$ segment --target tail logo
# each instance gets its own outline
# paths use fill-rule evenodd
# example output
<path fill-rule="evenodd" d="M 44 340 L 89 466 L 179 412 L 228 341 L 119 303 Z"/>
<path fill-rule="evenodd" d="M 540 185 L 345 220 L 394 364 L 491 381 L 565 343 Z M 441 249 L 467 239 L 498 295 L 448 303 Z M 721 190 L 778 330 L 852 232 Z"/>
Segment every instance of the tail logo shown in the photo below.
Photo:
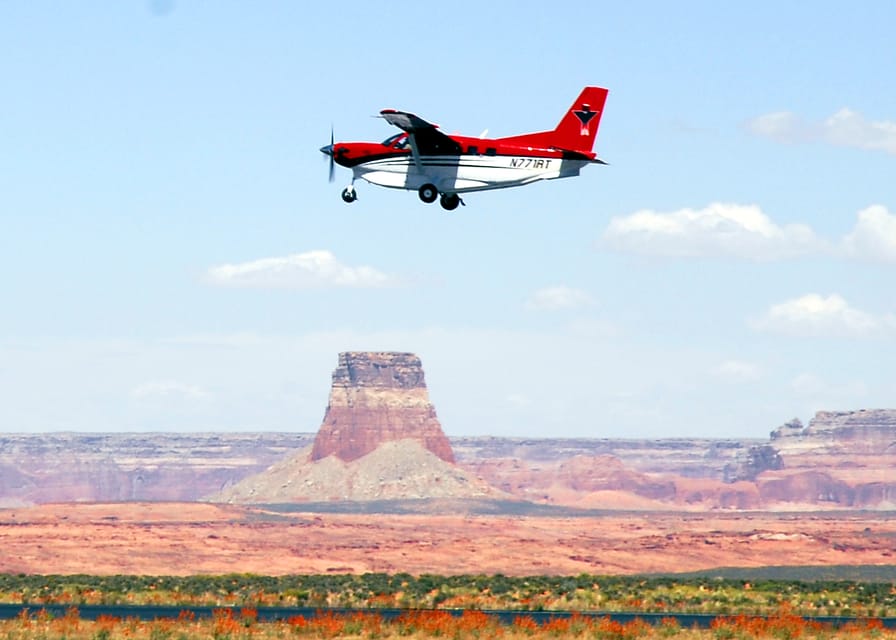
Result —
<path fill-rule="evenodd" d="M 583 104 L 580 110 L 573 111 L 573 113 L 579 120 L 581 124 L 580 135 L 582 136 L 586 136 L 590 135 L 589 123 L 593 117 L 600 113 L 597 111 L 592 111 L 589 104 Z"/>

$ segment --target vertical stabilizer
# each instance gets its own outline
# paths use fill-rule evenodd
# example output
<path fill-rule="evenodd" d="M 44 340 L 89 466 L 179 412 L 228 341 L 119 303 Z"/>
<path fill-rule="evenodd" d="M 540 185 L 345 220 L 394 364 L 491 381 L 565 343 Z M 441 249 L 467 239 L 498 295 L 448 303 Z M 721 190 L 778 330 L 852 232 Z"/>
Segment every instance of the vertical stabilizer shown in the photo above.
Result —
<path fill-rule="evenodd" d="M 554 130 L 502 138 L 505 143 L 544 148 L 556 148 L 579 153 L 593 157 L 592 151 L 608 93 L 608 89 L 597 87 L 585 87 L 563 116 Z"/>
<path fill-rule="evenodd" d="M 608 93 L 607 89 L 596 87 L 585 87 L 554 130 L 553 145 L 559 148 L 587 153 L 592 151 Z"/>

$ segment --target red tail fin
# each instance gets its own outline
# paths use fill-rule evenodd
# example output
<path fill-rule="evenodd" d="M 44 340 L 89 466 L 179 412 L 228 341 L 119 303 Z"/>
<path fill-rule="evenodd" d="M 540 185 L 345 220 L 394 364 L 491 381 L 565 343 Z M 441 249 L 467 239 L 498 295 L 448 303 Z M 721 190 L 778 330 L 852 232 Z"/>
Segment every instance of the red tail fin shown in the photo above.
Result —
<path fill-rule="evenodd" d="M 563 149 L 588 153 L 592 151 L 608 92 L 607 89 L 596 87 L 585 87 L 581 93 L 564 116 L 554 131 L 553 145 Z"/>
<path fill-rule="evenodd" d="M 585 87 L 567 111 L 554 130 L 510 137 L 501 140 L 515 144 L 523 144 L 545 148 L 553 147 L 565 150 L 591 155 L 608 92 L 606 88 L 594 87 Z"/>

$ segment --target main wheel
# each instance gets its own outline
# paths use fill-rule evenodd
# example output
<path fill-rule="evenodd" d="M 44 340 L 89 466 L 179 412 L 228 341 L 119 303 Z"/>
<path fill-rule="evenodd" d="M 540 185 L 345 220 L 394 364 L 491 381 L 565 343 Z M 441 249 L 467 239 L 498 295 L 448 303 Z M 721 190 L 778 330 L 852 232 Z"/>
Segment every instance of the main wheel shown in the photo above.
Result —
<path fill-rule="evenodd" d="M 357 200 L 357 194 L 355 190 L 351 187 L 346 187 L 341 194 L 342 200 L 346 203 L 352 203 Z"/>
<path fill-rule="evenodd" d="M 418 194 L 421 200 L 425 203 L 433 203 L 438 197 L 438 189 L 433 185 L 428 183 L 421 186 L 418 191 Z"/>
<path fill-rule="evenodd" d="M 456 209 L 460 203 L 460 199 L 458 195 L 454 193 L 448 194 L 446 193 L 441 195 L 440 203 L 443 208 L 450 211 Z"/>

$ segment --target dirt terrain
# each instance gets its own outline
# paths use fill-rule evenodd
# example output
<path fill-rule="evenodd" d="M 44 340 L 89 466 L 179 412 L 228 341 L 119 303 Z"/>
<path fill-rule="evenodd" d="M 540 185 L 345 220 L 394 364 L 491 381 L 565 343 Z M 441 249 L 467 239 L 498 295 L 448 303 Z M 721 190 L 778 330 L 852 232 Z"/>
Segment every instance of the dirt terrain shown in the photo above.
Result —
<path fill-rule="evenodd" d="M 263 574 L 396 572 L 454 574 L 481 573 L 526 574 L 617 574 L 689 571 L 723 566 L 893 564 L 896 551 L 896 513 L 650 513 L 618 513 L 597 517 L 530 517 L 463 515 L 356 515 L 309 513 L 281 514 L 256 508 L 194 503 L 113 503 L 105 504 L 52 504 L 0 511 L 0 572 L 42 574 L 136 574 L 159 575 L 216 574 L 233 572 Z"/>

